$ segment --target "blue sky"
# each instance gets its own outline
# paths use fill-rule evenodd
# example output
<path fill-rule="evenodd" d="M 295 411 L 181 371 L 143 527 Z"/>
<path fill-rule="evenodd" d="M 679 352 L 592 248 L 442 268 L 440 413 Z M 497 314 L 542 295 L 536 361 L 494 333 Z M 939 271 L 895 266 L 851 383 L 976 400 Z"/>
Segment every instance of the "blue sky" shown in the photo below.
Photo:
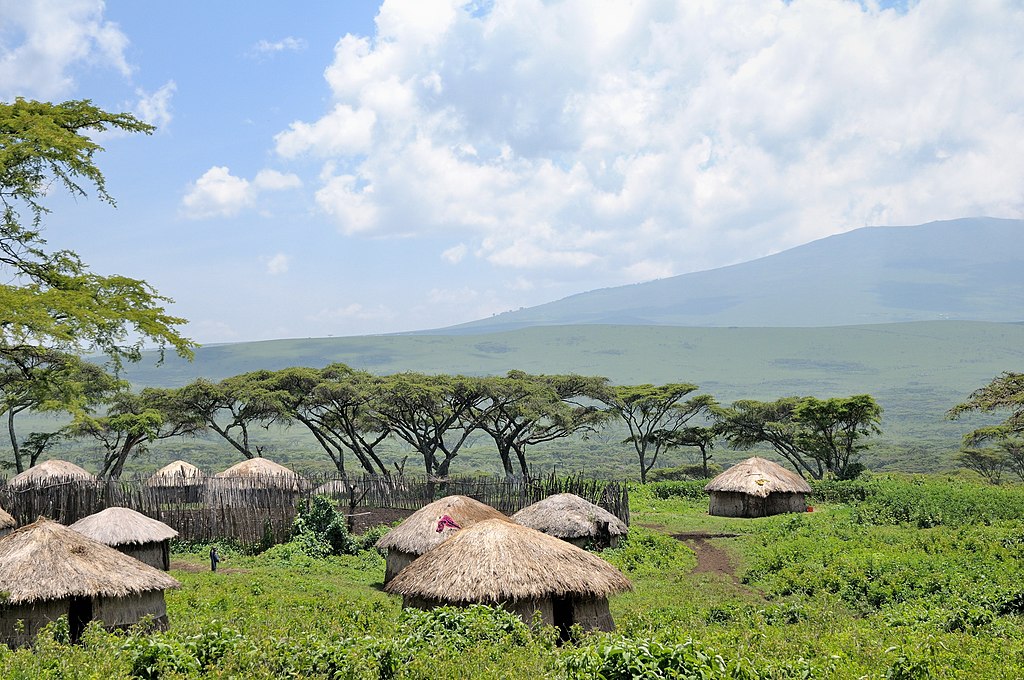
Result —
<path fill-rule="evenodd" d="M 391 332 L 445 326 L 582 292 L 736 263 L 860 226 L 910 224 L 966 216 L 1024 217 L 1024 5 L 1012 0 L 931 0 L 885 3 L 821 0 L 654 1 L 422 0 L 292 3 L 0 0 L 0 98 L 91 99 L 106 109 L 132 111 L 160 128 L 152 137 L 105 135 L 100 163 L 119 207 L 54 195 L 44 231 L 53 246 L 73 248 L 97 271 L 142 277 L 176 301 L 172 311 L 191 320 L 185 333 L 202 343 Z"/>

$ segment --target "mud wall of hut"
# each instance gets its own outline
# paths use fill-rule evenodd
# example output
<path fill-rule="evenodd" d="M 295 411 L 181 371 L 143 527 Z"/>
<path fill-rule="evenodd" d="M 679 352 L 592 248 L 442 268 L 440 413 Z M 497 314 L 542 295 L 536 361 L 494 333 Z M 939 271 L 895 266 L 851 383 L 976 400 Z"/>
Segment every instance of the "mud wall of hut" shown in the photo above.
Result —
<path fill-rule="evenodd" d="M 118 551 L 134 558 L 157 569 L 164 570 L 169 570 L 169 541 L 155 542 L 138 545 L 137 544 L 114 546 Z"/>
<path fill-rule="evenodd" d="M 166 607 L 163 590 L 156 590 L 143 593 L 138 595 L 118 598 L 106 598 L 98 597 L 93 599 L 93 620 L 102 621 L 105 628 L 110 629 L 119 628 L 134 625 L 147 616 L 151 616 L 157 628 L 167 628 Z"/>
<path fill-rule="evenodd" d="M 737 517 L 762 517 L 785 513 L 802 512 L 806 511 L 806 503 L 805 494 L 797 493 L 772 493 L 764 498 L 744 493 L 714 491 L 710 492 L 709 514 L 716 516 Z"/>
<path fill-rule="evenodd" d="M 68 599 L 62 599 L 53 601 L 0 606 L 0 640 L 12 647 L 22 646 L 31 644 L 41 628 L 62 616 L 68 615 L 70 603 Z"/>

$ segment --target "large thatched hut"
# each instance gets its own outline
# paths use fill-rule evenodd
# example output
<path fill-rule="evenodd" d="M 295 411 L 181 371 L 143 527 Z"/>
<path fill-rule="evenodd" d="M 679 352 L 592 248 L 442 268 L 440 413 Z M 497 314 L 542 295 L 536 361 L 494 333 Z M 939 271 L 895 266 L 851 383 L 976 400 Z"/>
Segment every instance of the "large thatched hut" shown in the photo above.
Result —
<path fill-rule="evenodd" d="M 207 487 L 207 493 L 211 496 L 220 496 L 214 502 L 223 505 L 242 505 L 265 508 L 278 506 L 300 492 L 306 485 L 305 480 L 295 472 L 267 458 L 257 457 L 240 462 L 215 475 Z"/>
<path fill-rule="evenodd" d="M 377 542 L 376 547 L 387 552 L 384 584 L 389 583 L 402 569 L 418 557 L 446 540 L 460 530 L 440 521 L 446 515 L 463 530 L 483 520 L 496 519 L 508 522 L 509 518 L 494 508 L 467 496 L 452 495 L 433 502 L 416 511 L 398 526 L 391 530 Z"/>
<path fill-rule="evenodd" d="M 87 622 L 99 619 L 108 630 L 136 624 L 146 616 L 151 616 L 156 627 L 166 628 L 167 624 L 164 590 L 179 587 L 179 583 L 168 575 L 50 520 L 40 519 L 0 539 L 0 592 L 7 594 L 0 606 L 0 641 L 12 646 L 30 644 L 40 628 L 62 616 L 67 616 L 72 639 L 77 640 Z"/>
<path fill-rule="evenodd" d="M 70 528 L 88 537 L 158 569 L 169 570 L 170 566 L 169 541 L 178 535 L 177 531 L 164 523 L 146 516 L 132 509 L 120 507 L 111 507 L 73 523 Z"/>
<path fill-rule="evenodd" d="M 386 592 L 403 595 L 403 606 L 427 609 L 443 605 L 463 606 L 474 603 L 499 605 L 529 622 L 538 611 L 544 623 L 558 627 L 565 639 L 571 626 L 577 624 L 585 630 L 614 630 L 614 624 L 609 611 L 607 597 L 632 588 L 628 579 L 612 565 L 593 554 L 566 542 L 535 530 L 502 520 L 485 520 L 457 532 L 448 540 L 424 554 L 403 570 L 385 588 Z"/>
<path fill-rule="evenodd" d="M 2 508 L 0 508 L 0 537 L 5 536 L 16 528 L 17 522 L 13 516 L 12 516 Z"/>
<path fill-rule="evenodd" d="M 612 547 L 618 544 L 621 537 L 627 534 L 628 528 L 622 520 L 606 510 L 574 494 L 568 493 L 552 495 L 519 511 L 511 517 L 514 522 L 534 529 L 569 542 L 580 547 L 594 546 L 599 548 Z"/>
<path fill-rule="evenodd" d="M 8 488 L 15 491 L 22 491 L 66 483 L 77 484 L 91 484 L 97 481 L 96 477 L 82 468 L 70 462 L 59 460 L 47 460 L 13 477 L 8 483 Z"/>
<path fill-rule="evenodd" d="M 156 471 L 146 482 L 146 486 L 164 502 L 175 502 L 194 503 L 202 500 L 206 479 L 205 474 L 197 467 L 183 460 L 177 460 Z"/>
<path fill-rule="evenodd" d="M 727 469 L 704 486 L 710 497 L 709 515 L 740 517 L 761 517 L 790 512 L 804 512 L 806 508 L 806 495 L 812 491 L 808 483 L 797 474 L 771 461 L 758 457 L 752 457 Z"/>

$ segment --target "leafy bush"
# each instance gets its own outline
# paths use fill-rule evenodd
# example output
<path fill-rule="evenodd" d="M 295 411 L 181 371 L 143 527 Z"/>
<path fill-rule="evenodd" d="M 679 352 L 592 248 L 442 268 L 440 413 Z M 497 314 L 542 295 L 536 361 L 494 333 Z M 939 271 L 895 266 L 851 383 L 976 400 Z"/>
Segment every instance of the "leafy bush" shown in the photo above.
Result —
<path fill-rule="evenodd" d="M 648 482 L 701 480 L 706 478 L 704 472 L 702 464 L 690 464 L 675 467 L 657 468 L 650 471 L 647 476 Z M 713 477 L 720 473 L 723 468 L 718 464 L 713 463 L 708 465 L 708 476 Z"/>
<path fill-rule="evenodd" d="M 632 574 L 645 574 L 662 572 L 667 568 L 693 559 L 693 553 L 679 541 L 669 536 L 634 525 L 616 548 L 603 550 L 601 556 L 625 572 Z"/>
<path fill-rule="evenodd" d="M 651 483 L 647 485 L 655 497 L 663 500 L 673 498 L 682 498 L 691 500 L 706 501 L 708 497 L 708 493 L 703 489 L 707 482 L 703 480 L 695 481 L 667 481 Z"/>

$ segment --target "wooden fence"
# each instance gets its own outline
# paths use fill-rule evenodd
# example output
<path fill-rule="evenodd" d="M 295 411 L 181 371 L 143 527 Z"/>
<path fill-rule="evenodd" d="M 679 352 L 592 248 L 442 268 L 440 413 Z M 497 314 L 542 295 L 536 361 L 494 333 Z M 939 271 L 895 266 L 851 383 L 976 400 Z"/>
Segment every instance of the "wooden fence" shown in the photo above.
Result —
<path fill-rule="evenodd" d="M 271 476 L 226 479 L 209 477 L 199 480 L 182 479 L 171 485 L 155 486 L 142 477 L 118 480 L 88 482 L 67 478 L 52 478 L 24 488 L 0 487 L 0 503 L 22 526 L 43 515 L 67 525 L 110 506 L 128 507 L 177 529 L 181 540 L 204 542 L 228 538 L 245 544 L 286 542 L 298 507 L 315 495 L 331 496 L 348 515 L 376 509 L 394 509 L 412 512 L 439 498 L 456 494 L 472 497 L 509 515 L 552 494 L 570 492 L 602 507 L 629 524 L 628 490 L 623 482 L 585 479 L 581 476 L 549 477 L 526 482 L 491 478 L 347 477 L 327 474 L 310 478 Z"/>

